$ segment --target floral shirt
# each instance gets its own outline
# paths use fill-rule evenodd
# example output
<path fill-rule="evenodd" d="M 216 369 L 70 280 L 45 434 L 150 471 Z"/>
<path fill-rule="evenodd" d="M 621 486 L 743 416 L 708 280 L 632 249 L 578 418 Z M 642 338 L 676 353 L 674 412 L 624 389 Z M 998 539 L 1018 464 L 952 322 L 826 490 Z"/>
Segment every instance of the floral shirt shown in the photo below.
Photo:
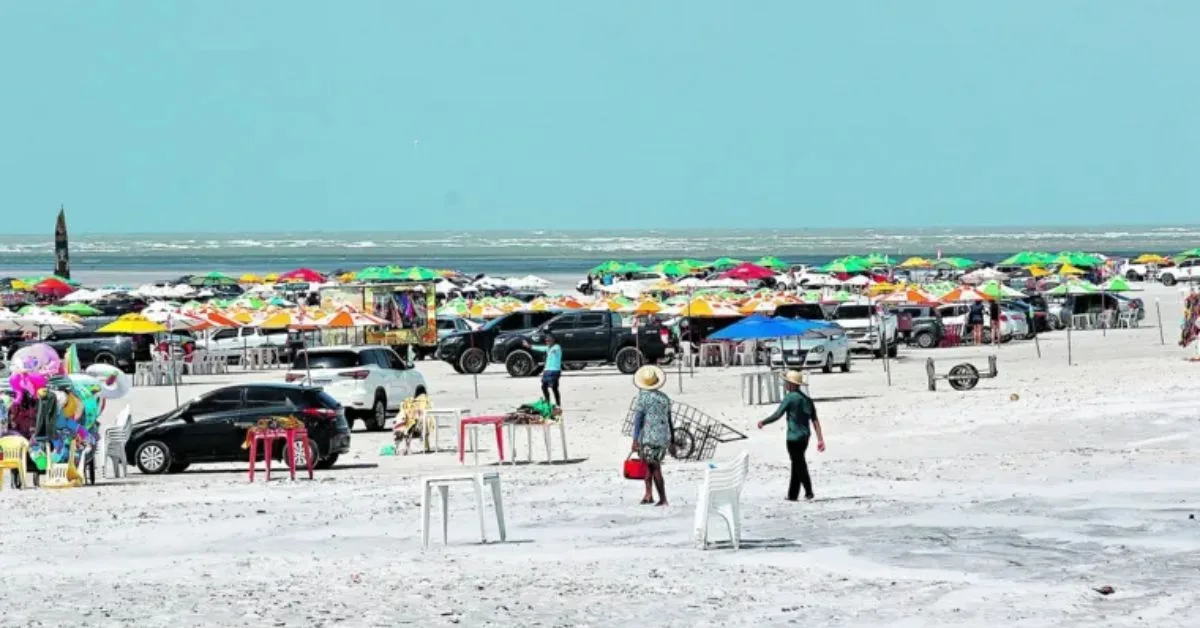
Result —
<path fill-rule="evenodd" d="M 670 412 L 671 402 L 668 396 L 660 391 L 647 391 L 643 390 L 637 394 L 634 411 L 642 414 L 641 428 L 639 432 L 634 424 L 639 444 L 660 447 L 667 447 L 670 442 Z"/>

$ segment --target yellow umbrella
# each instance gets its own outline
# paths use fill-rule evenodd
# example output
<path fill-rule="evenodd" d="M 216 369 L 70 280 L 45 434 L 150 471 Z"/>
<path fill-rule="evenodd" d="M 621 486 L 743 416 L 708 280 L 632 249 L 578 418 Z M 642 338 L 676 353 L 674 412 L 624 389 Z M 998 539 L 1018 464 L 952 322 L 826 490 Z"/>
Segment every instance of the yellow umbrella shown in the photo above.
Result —
<path fill-rule="evenodd" d="M 900 286 L 885 282 L 874 284 L 868 289 L 868 295 L 873 296 L 888 292 L 893 292 Z"/>
<path fill-rule="evenodd" d="M 1169 263 L 1169 260 L 1165 257 L 1159 254 L 1145 253 L 1133 260 L 1133 263 L 1142 264 L 1155 264 L 1164 265 Z"/>
<path fill-rule="evenodd" d="M 646 315 L 655 314 L 661 311 L 664 307 L 659 303 L 652 299 L 646 299 L 637 304 L 633 311 L 635 314 Z"/>
<path fill-rule="evenodd" d="M 239 278 L 239 283 L 248 284 L 253 284 L 262 283 L 262 278 L 252 273 L 246 273 Z"/>
<path fill-rule="evenodd" d="M 337 277 L 338 282 L 343 283 L 352 283 L 356 278 L 356 273 L 352 272 L 348 272 L 342 274 Z"/>
<path fill-rule="evenodd" d="M 933 266 L 932 262 L 926 259 L 918 257 L 910 257 L 904 261 L 898 266 L 901 268 L 929 268 Z"/>
<path fill-rule="evenodd" d="M 273 283 L 277 282 L 279 277 L 278 273 L 270 273 L 263 278 L 264 283 Z"/>
<path fill-rule="evenodd" d="M 146 334 L 163 333 L 169 330 L 163 325 L 150 320 L 141 314 L 131 313 L 123 316 L 96 331 L 103 333 L 134 334 Z"/>
<path fill-rule="evenodd" d="M 1026 268 L 1032 277 L 1038 278 L 1052 274 L 1043 267 L 1039 265 L 1032 265 Z"/>
<path fill-rule="evenodd" d="M 23 281 L 19 280 L 14 280 L 10 283 L 13 290 L 22 291 L 26 291 L 30 290 L 30 286 Z"/>
<path fill-rule="evenodd" d="M 1086 272 L 1068 263 L 1061 265 L 1058 271 L 1058 275 L 1082 275 L 1086 274 Z"/>

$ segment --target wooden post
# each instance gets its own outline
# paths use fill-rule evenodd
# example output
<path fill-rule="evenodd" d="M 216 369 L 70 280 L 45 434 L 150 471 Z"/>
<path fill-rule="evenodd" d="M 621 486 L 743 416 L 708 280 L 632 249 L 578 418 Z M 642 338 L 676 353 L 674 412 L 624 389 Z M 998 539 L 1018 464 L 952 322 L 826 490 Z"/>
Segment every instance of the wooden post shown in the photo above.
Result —
<path fill-rule="evenodd" d="M 1068 353 L 1068 365 L 1070 366 L 1072 363 L 1072 335 L 1073 319 L 1067 327 Z"/>
<path fill-rule="evenodd" d="M 1165 338 L 1163 328 L 1161 315 L 1161 311 L 1160 298 L 1156 297 L 1155 299 L 1157 322 L 1160 338 L 1160 344 L 1165 346 Z"/>

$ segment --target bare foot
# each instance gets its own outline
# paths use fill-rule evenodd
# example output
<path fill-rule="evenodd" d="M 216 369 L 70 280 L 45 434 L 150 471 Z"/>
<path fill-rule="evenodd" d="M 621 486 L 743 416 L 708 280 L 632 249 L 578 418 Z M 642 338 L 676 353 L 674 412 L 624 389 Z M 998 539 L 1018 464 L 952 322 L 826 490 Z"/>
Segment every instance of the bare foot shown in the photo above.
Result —
<path fill-rule="evenodd" d="M 651 497 L 645 497 L 641 500 L 640 504 L 645 505 L 652 504 L 653 502 L 653 498 Z"/>
<path fill-rule="evenodd" d="M 669 505 L 667 501 L 665 500 L 660 500 L 660 501 L 656 503 L 656 507 L 665 507 Z"/>

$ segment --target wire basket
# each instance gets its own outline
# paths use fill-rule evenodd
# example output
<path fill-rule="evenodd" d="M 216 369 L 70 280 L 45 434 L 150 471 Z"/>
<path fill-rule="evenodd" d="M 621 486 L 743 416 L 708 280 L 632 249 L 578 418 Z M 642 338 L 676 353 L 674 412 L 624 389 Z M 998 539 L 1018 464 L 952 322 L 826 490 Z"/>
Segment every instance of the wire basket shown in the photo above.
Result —
<path fill-rule="evenodd" d="M 710 460 L 714 457 L 717 445 L 748 438 L 745 434 L 717 420 L 698 409 L 685 403 L 671 401 L 671 418 L 674 428 L 672 436 L 674 447 L 671 455 L 676 459 L 697 461 Z M 626 436 L 632 437 L 636 400 L 636 396 L 631 402 L 621 432 Z"/>

